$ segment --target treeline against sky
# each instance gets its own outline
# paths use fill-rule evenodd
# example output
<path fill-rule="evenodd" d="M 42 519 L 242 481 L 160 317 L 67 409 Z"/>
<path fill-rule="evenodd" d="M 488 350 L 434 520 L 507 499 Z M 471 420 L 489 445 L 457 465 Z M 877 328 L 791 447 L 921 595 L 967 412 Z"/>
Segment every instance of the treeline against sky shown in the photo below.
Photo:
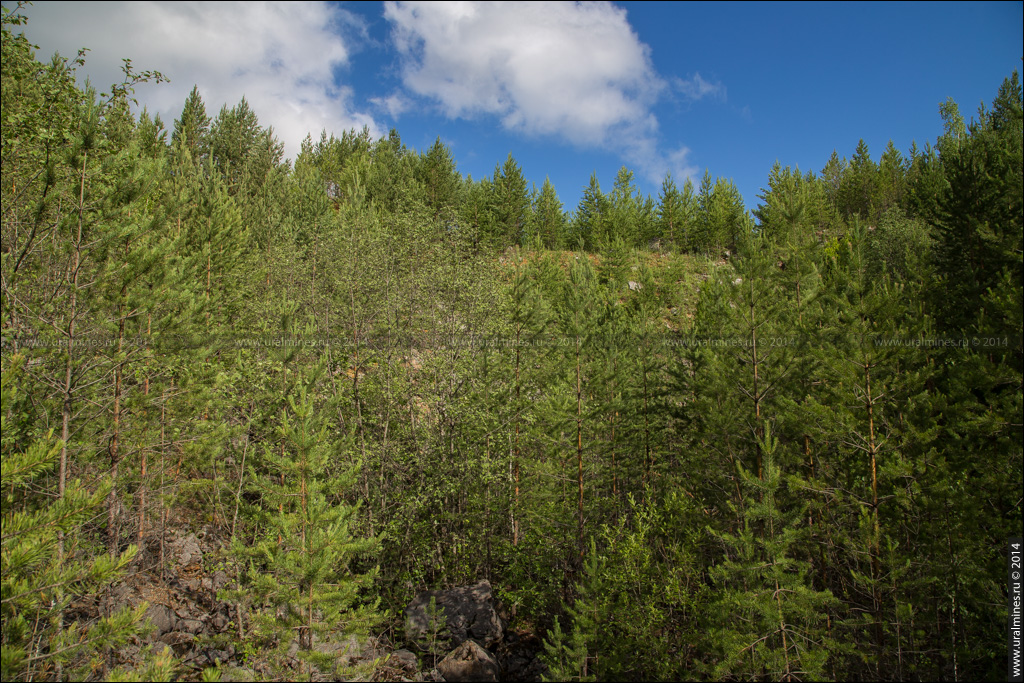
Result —
<path fill-rule="evenodd" d="M 38 61 L 5 8 L 2 49 L 3 679 L 170 676 L 182 664 L 154 651 L 144 670 L 115 671 L 111 655 L 141 627 L 142 610 L 76 621 L 77 607 L 133 571 L 161 573 L 167 528 L 188 523 L 215 529 L 227 540 L 221 563 L 233 582 L 221 597 L 237 606 L 237 646 L 269 653 L 287 678 L 332 665 L 313 645 L 341 633 L 382 630 L 418 589 L 490 579 L 517 620 L 545 638 L 545 658 L 555 679 L 870 680 L 999 679 L 1005 665 L 1005 544 L 1022 523 L 1022 94 L 1016 72 L 968 123 L 950 101 L 940 108 L 946 134 L 904 156 L 890 144 L 876 162 L 862 141 L 848 160 L 834 155 L 819 174 L 776 165 L 749 213 L 732 183 L 705 174 L 698 187 L 667 177 L 657 198 L 640 195 L 625 167 L 606 193 L 593 177 L 578 207 L 567 212 L 549 181 L 532 187 L 511 155 L 487 179 L 464 178 L 441 141 L 422 153 L 406 148 L 397 132 L 375 141 L 365 131 L 308 139 L 293 164 L 245 100 L 211 117 L 196 89 L 169 130 L 157 117 L 132 113 L 132 85 L 161 75 L 131 72 L 106 94 L 75 85 L 75 60 Z M 292 637 L 298 640 L 302 671 L 285 670 Z"/>

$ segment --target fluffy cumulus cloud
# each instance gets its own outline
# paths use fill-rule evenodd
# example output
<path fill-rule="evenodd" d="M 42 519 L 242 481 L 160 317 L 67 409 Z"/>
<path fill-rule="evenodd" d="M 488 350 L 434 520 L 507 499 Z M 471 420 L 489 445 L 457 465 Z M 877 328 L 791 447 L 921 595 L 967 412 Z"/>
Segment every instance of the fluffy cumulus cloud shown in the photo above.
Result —
<path fill-rule="evenodd" d="M 555 136 L 579 146 L 614 149 L 649 175 L 673 167 L 684 155 L 659 153 L 657 149 L 658 122 L 651 110 L 667 83 L 654 71 L 649 49 L 631 28 L 625 10 L 608 3 L 477 3 L 387 2 L 384 16 L 391 22 L 393 40 L 403 59 L 402 78 L 407 90 L 433 101 L 450 117 L 498 116 L 507 129 L 532 135 Z M 685 165 L 675 171 L 686 173 Z"/>
<path fill-rule="evenodd" d="M 136 70 L 158 69 L 171 79 L 170 84 L 140 86 L 137 96 L 153 112 L 159 112 L 169 127 L 178 115 L 192 86 L 197 84 L 212 119 L 223 105 L 234 106 L 244 94 L 264 125 L 273 125 L 277 136 L 285 143 L 288 157 L 297 153 L 304 135 L 324 129 L 337 133 L 366 125 L 376 134 L 381 131 L 370 114 L 353 110 L 350 90 L 336 84 L 335 71 L 347 67 L 351 51 L 341 36 L 354 20 L 352 16 L 323 2 L 264 3 L 260 2 L 98 2 L 82 3 L 42 2 L 27 9 L 29 39 L 38 44 L 43 58 L 59 50 L 63 56 L 73 56 L 79 47 L 89 47 L 85 71 L 98 87 L 120 80 L 121 58 L 130 57 Z"/>

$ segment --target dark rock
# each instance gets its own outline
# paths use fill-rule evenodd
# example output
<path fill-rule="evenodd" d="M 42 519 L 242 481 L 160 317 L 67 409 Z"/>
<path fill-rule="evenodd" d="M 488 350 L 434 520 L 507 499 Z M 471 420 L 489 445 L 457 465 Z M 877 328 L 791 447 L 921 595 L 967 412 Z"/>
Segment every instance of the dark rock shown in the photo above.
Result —
<path fill-rule="evenodd" d="M 210 666 L 215 666 L 228 663 L 234 657 L 234 649 L 230 644 L 226 650 L 212 649 L 206 650 L 203 654 Z"/>
<path fill-rule="evenodd" d="M 205 630 L 205 626 L 201 621 L 194 619 L 181 619 L 178 624 L 178 630 L 193 634 L 200 634 Z"/>
<path fill-rule="evenodd" d="M 166 606 L 157 604 L 149 606 L 145 614 L 152 624 L 154 628 L 153 638 L 157 638 L 162 635 L 174 631 L 178 621 L 177 616 L 173 610 Z"/>
<path fill-rule="evenodd" d="M 543 642 L 537 635 L 530 632 L 508 631 L 504 640 L 497 650 L 496 655 L 506 681 L 538 682 L 550 678 L 550 672 L 540 658 L 543 648 Z"/>
<path fill-rule="evenodd" d="M 404 611 L 406 640 L 418 650 L 429 651 L 435 632 L 440 638 L 449 637 L 451 646 L 458 646 L 470 638 L 475 639 L 485 647 L 490 647 L 502 641 L 505 626 L 494 608 L 491 587 L 488 581 L 484 580 L 472 586 L 454 588 L 449 590 L 420 592 Z M 431 598 L 434 598 L 438 614 L 436 621 L 428 614 Z"/>
<path fill-rule="evenodd" d="M 179 631 L 174 631 L 163 635 L 158 639 L 162 642 L 170 646 L 178 657 L 183 656 L 191 647 L 194 641 L 195 637 L 191 634 Z"/>
<path fill-rule="evenodd" d="M 486 650 L 473 640 L 467 640 L 446 656 L 436 667 L 446 681 L 454 683 L 465 681 L 480 681 L 496 683 L 499 679 L 500 669 L 497 660 Z"/>

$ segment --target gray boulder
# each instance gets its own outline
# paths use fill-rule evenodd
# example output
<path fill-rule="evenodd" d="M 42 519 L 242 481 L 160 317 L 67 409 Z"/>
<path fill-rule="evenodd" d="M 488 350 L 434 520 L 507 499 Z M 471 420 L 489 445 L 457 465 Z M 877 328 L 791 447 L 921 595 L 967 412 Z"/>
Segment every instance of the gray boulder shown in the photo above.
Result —
<path fill-rule="evenodd" d="M 404 611 L 406 640 L 415 648 L 425 652 L 431 649 L 432 641 L 447 639 L 452 647 L 458 646 L 471 638 L 488 648 L 502 641 L 504 631 L 504 624 L 494 608 L 491 587 L 488 581 L 484 580 L 472 586 L 459 587 L 447 590 L 420 592 Z M 435 601 L 437 614 L 429 615 L 431 598 Z"/>
<path fill-rule="evenodd" d="M 196 635 L 200 634 L 205 630 L 205 626 L 202 621 L 194 619 L 180 619 L 178 623 L 178 630 Z"/>
<path fill-rule="evenodd" d="M 175 562 L 180 566 L 187 566 L 201 562 L 203 557 L 197 537 L 193 534 L 189 534 L 187 537 L 177 540 L 171 544 L 171 555 L 175 558 Z"/>
<path fill-rule="evenodd" d="M 453 683 L 469 681 L 498 682 L 500 674 L 500 668 L 496 659 L 486 650 L 473 640 L 467 640 L 446 656 L 436 667 L 446 681 Z"/>
<path fill-rule="evenodd" d="M 170 608 L 164 605 L 156 604 L 148 606 L 145 615 L 150 621 L 154 629 L 151 638 L 158 638 L 163 635 L 171 632 L 176 629 L 178 619 L 176 613 Z"/>

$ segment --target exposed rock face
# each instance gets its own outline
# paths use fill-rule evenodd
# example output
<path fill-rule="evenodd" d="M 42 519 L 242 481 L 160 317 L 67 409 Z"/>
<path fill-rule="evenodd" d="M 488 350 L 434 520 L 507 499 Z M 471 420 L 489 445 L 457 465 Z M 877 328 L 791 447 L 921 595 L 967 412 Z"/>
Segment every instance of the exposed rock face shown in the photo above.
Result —
<path fill-rule="evenodd" d="M 447 682 L 453 683 L 469 681 L 498 682 L 500 670 L 497 660 L 486 650 L 473 640 L 466 640 L 439 663 L 437 668 Z"/>
<path fill-rule="evenodd" d="M 454 588 L 449 590 L 420 592 L 404 611 L 406 636 L 410 644 L 422 651 L 426 651 L 431 647 L 430 639 L 435 633 L 442 638 L 450 637 L 450 646 L 457 646 L 472 638 L 485 647 L 490 647 L 502 641 L 505 626 L 494 608 L 491 587 L 488 581 L 484 580 L 472 586 Z M 435 622 L 428 613 L 432 596 L 434 598 L 439 620 L 444 618 L 442 623 Z"/>
<path fill-rule="evenodd" d="M 194 533 L 189 535 L 176 541 L 171 544 L 171 553 L 178 565 L 184 567 L 202 562 L 203 555 L 197 538 Z"/>
<path fill-rule="evenodd" d="M 177 623 L 177 616 L 173 610 L 163 605 L 158 605 L 149 606 L 145 616 L 149 618 L 154 628 L 151 638 L 157 638 L 175 630 Z"/>

